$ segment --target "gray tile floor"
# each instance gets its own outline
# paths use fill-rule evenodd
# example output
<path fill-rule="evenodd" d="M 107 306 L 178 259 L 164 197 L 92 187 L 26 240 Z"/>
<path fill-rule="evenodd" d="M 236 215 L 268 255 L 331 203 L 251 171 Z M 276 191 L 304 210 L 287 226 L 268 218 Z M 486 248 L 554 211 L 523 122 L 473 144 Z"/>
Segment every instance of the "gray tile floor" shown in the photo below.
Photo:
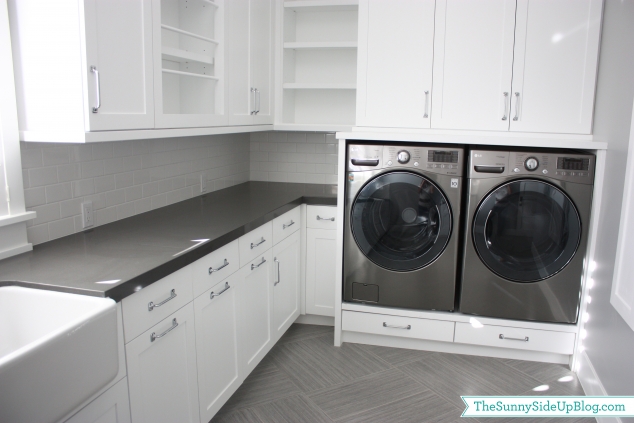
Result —
<path fill-rule="evenodd" d="M 460 417 L 464 407 L 460 395 L 584 395 L 583 390 L 574 374 L 564 366 L 551 364 L 380 347 L 346 343 L 340 348 L 333 347 L 333 329 L 329 327 L 294 324 L 257 367 L 212 421 L 214 423 L 313 423 L 354 422 L 363 423 L 478 422 L 474 419 L 464 419 Z M 556 422 L 594 422 L 594 419 L 496 419 L 479 420 L 493 423 Z M 549 385 L 548 391 L 536 392 L 532 389 L 542 385 Z M 572 380 L 565 382 L 557 381 L 566 376 L 572 376 Z"/>

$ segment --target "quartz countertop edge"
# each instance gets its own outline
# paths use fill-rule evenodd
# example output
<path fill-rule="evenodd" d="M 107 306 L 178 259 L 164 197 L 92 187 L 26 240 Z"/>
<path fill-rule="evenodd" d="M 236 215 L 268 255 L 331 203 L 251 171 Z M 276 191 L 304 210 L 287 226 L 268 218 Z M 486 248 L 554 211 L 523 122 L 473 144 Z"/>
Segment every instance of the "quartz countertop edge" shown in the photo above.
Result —
<path fill-rule="evenodd" d="M 193 198 L 35 246 L 32 251 L 0 261 L 0 286 L 14 285 L 86 295 L 111 298 L 118 302 L 237 239 L 243 235 L 300 205 L 336 205 L 337 185 L 264 182 L 251 181 Z"/>

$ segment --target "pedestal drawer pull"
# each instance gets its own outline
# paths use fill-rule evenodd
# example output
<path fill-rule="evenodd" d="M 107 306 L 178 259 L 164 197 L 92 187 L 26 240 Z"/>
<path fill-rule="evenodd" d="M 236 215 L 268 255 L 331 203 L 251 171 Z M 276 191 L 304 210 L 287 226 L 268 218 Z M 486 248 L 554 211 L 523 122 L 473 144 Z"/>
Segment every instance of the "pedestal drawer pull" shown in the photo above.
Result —
<path fill-rule="evenodd" d="M 383 327 L 389 328 L 402 329 L 409 330 L 411 329 L 411 325 L 403 326 L 389 325 L 385 322 L 383 322 Z"/>
<path fill-rule="evenodd" d="M 252 249 L 264 243 L 266 241 L 263 237 L 260 239 L 262 240 L 257 243 L 251 243 L 250 245 L 251 249 Z"/>
<path fill-rule="evenodd" d="M 151 342 L 154 342 L 155 340 L 164 336 L 171 331 L 177 327 L 178 325 L 176 318 L 175 317 L 172 321 L 172 326 L 166 330 L 162 333 L 158 335 L 155 334 L 155 332 L 152 333 L 150 337 Z"/>
<path fill-rule="evenodd" d="M 527 336 L 523 338 L 519 338 L 507 337 L 502 334 L 499 334 L 499 339 L 506 340 L 512 340 L 516 341 L 527 342 L 529 341 L 529 337 Z"/>
<path fill-rule="evenodd" d="M 210 267 L 209 269 L 209 273 L 211 276 L 211 274 L 220 270 L 229 265 L 229 263 L 226 258 L 224 261 L 223 265 L 219 266 L 220 267 L 213 269 L 215 268 Z"/>
<path fill-rule="evenodd" d="M 212 291 L 210 294 L 210 299 L 214 299 L 213 298 L 221 295 L 229 289 L 230 289 L 230 286 L 228 282 L 226 282 L 225 285 L 224 289 L 223 289 L 217 293 L 217 294 Z"/>
<path fill-rule="evenodd" d="M 170 293 L 170 297 L 156 304 L 153 302 L 149 302 L 148 305 L 148 311 L 152 311 L 153 309 L 161 306 L 168 302 L 177 297 L 177 295 L 175 291 L 175 289 L 172 289 Z"/>

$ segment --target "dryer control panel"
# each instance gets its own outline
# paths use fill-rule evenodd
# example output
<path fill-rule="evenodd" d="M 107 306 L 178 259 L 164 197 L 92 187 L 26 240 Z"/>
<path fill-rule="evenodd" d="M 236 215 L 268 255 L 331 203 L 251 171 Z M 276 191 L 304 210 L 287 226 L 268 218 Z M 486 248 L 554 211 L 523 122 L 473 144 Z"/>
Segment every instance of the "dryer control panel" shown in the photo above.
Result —
<path fill-rule="evenodd" d="M 501 176 L 523 176 L 544 177 L 553 179 L 586 184 L 592 184 L 594 180 L 595 157 L 589 154 L 534 152 L 520 152 L 474 150 L 470 152 L 468 173 L 471 179 L 482 179 Z"/>
<path fill-rule="evenodd" d="M 376 169 L 399 168 L 415 169 L 426 172 L 457 176 L 463 176 L 464 150 L 456 148 L 403 145 L 367 145 L 351 144 L 348 148 L 348 171 L 364 171 Z"/>

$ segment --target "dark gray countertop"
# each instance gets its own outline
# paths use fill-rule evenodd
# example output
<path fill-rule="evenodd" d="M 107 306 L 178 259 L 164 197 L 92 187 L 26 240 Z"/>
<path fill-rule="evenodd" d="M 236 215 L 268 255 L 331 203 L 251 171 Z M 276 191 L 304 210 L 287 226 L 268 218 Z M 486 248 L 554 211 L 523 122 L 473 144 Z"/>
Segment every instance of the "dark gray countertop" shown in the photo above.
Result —
<path fill-rule="evenodd" d="M 217 191 L 86 231 L 35 246 L 33 251 L 0 261 L 0 285 L 20 285 L 102 297 L 109 297 L 118 301 L 153 283 L 238 238 L 248 232 L 301 204 L 336 205 L 336 185 L 259 182 L 248 182 L 236 186 Z M 196 246 L 198 240 L 209 240 Z M 98 282 L 118 281 L 112 284 Z"/>

